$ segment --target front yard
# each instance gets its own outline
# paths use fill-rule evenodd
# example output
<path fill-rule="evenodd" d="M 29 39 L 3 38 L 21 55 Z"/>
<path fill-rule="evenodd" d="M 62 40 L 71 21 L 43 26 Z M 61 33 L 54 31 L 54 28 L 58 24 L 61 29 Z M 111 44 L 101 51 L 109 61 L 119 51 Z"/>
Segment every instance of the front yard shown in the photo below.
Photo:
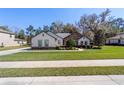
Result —
<path fill-rule="evenodd" d="M 67 52 L 23 52 L 10 55 L 2 56 L 0 56 L 0 61 L 34 61 L 49 60 L 88 60 L 95 59 L 93 60 L 100 59 L 124 59 L 124 47 L 122 46 L 105 46 L 101 49 L 87 49 L 83 51 Z"/>
<path fill-rule="evenodd" d="M 0 68 L 0 77 L 25 77 L 29 76 L 27 77 L 40 76 L 72 76 L 87 75 L 123 75 L 124 73 L 124 66 L 111 66 L 113 67 L 109 66 L 111 67 L 76 67 L 60 68 Z"/>

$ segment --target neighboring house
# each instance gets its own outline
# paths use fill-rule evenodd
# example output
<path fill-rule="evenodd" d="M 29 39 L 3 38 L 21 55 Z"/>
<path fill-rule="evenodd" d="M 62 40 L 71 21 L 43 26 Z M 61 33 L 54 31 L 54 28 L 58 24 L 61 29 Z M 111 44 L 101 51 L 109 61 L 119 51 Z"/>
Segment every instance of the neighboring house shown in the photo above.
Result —
<path fill-rule="evenodd" d="M 90 39 L 86 38 L 88 37 L 83 36 L 79 33 L 72 33 L 74 34 L 68 33 L 57 33 L 55 34 L 51 32 L 41 32 L 41 33 L 33 37 L 31 41 L 31 47 L 34 48 L 44 48 L 42 49 L 49 48 L 54 48 L 58 46 L 66 46 L 67 41 L 71 39 L 75 40 L 77 44 L 77 46 L 83 46 L 87 45 L 88 46 L 89 45 L 90 47 Z"/>
<path fill-rule="evenodd" d="M 106 42 L 107 45 L 124 45 L 124 33 L 119 33 L 121 34 L 118 34 L 115 36 L 107 39 Z"/>
<path fill-rule="evenodd" d="M 12 32 L 6 31 L 2 29 L 0 29 L 0 47 L 4 47 L 13 46 L 19 46 L 21 44 L 18 44 L 18 41 L 15 41 L 15 34 Z"/>
<path fill-rule="evenodd" d="M 27 44 L 27 41 L 22 39 L 16 38 L 15 38 L 14 42 L 15 40 L 18 44 L 18 45 L 22 46 Z"/>

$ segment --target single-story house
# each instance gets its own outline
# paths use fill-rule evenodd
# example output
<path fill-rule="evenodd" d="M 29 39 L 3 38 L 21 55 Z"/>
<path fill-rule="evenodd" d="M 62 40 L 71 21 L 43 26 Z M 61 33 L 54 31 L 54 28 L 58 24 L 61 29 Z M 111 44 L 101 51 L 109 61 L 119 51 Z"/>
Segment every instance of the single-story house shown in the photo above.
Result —
<path fill-rule="evenodd" d="M 47 48 L 54 48 L 58 46 L 66 46 L 67 41 L 71 39 L 75 40 L 77 44 L 77 46 L 86 46 L 84 45 L 90 46 L 90 39 L 89 39 L 86 37 L 77 32 L 75 33 L 56 33 L 56 34 L 52 32 L 41 32 L 41 33 L 35 36 L 31 39 L 31 47 L 34 48 L 44 48 L 42 49 Z"/>
<path fill-rule="evenodd" d="M 4 47 L 13 46 L 20 46 L 20 45 L 16 39 L 15 38 L 15 33 L 8 31 L 4 30 L 0 28 L 0 47 Z"/>
<path fill-rule="evenodd" d="M 124 45 L 124 33 L 119 33 L 121 34 L 118 34 L 115 36 L 107 39 L 106 42 L 107 45 Z"/>

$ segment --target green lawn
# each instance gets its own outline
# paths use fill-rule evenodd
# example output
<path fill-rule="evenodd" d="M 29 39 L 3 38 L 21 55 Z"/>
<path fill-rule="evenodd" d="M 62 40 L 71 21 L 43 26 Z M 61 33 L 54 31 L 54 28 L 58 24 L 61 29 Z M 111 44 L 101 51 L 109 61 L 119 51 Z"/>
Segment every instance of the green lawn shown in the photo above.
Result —
<path fill-rule="evenodd" d="M 23 46 L 16 46 L 4 47 L 0 47 L 0 51 L 7 50 L 9 50 L 14 49 L 27 47 L 27 45 Z"/>
<path fill-rule="evenodd" d="M 0 61 L 31 61 L 35 60 L 33 61 L 46 60 L 84 60 L 89 59 L 87 60 L 94 59 L 124 59 L 124 47 L 122 46 L 105 46 L 101 49 L 88 49 L 84 51 L 76 52 L 26 52 L 18 53 L 10 55 L 2 56 L 0 57 Z"/>
<path fill-rule="evenodd" d="M 21 77 L 19 76 L 23 77 L 30 76 L 30 77 L 37 76 L 72 76 L 87 75 L 124 75 L 124 66 L 111 66 L 113 67 L 109 66 L 111 67 L 76 67 L 60 68 L 9 68 L 11 69 L 7 68 L 9 69 L 5 68 L 0 68 L 0 77 Z"/>

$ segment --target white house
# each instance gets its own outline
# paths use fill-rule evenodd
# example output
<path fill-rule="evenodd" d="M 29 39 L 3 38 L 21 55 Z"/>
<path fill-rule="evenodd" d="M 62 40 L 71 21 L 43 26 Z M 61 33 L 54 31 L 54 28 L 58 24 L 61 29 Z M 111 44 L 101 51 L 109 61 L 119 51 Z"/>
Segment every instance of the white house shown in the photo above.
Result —
<path fill-rule="evenodd" d="M 121 33 L 113 37 L 109 38 L 106 40 L 106 44 L 110 45 L 108 44 L 113 45 L 124 45 L 124 33 Z"/>
<path fill-rule="evenodd" d="M 48 48 L 52 47 L 50 48 L 58 46 L 62 46 L 62 38 L 52 33 L 47 33 L 43 32 L 41 33 L 36 36 L 32 38 L 31 43 L 32 48 L 45 48 L 50 47 Z"/>
<path fill-rule="evenodd" d="M 71 36 L 71 33 L 57 33 L 55 34 L 51 32 L 41 32 L 41 33 L 33 37 L 31 41 L 31 47 L 34 48 L 54 48 L 58 46 L 65 46 L 64 43 L 69 37 L 70 40 Z M 81 45 L 84 46 L 85 44 L 90 45 L 90 40 L 84 36 L 83 36 L 78 40 L 77 41 L 79 42 L 77 42 L 80 47 Z"/>
<path fill-rule="evenodd" d="M 0 29 L 0 47 L 4 47 L 13 46 L 19 46 L 21 44 L 19 42 L 15 40 L 15 34 L 12 32 L 6 31 L 2 29 Z"/>
<path fill-rule="evenodd" d="M 88 37 L 82 36 L 78 41 L 78 45 L 81 46 L 86 46 L 84 45 L 90 46 L 90 41 L 91 43 L 90 39 L 86 38 Z"/>
<path fill-rule="evenodd" d="M 54 37 L 55 39 L 56 37 L 56 46 L 63 46 L 63 38 L 60 36 L 51 32 L 48 32 L 46 33 Z"/>

